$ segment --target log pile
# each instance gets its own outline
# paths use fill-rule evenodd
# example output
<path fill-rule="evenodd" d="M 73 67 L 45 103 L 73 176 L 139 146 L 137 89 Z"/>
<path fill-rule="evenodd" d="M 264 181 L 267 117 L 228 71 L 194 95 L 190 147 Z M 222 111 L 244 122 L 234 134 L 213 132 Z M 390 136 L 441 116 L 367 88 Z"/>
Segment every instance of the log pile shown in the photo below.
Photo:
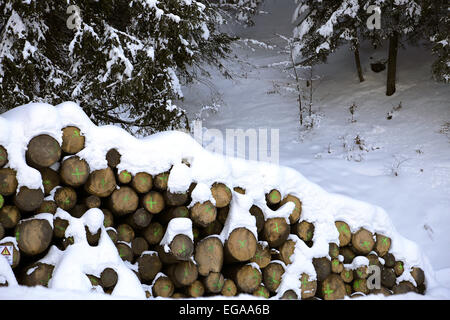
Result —
<path fill-rule="evenodd" d="M 0 145 L 0 245 L 13 245 L 13 270 L 20 284 L 28 286 L 47 285 L 52 276 L 54 266 L 39 262 L 53 244 L 63 251 L 73 243 L 73 239 L 64 234 L 70 222 L 59 217 L 53 218 L 53 226 L 46 220 L 32 217 L 39 213 L 56 213 L 58 207 L 78 219 L 90 208 L 100 208 L 104 216 L 104 225 L 121 258 L 136 266 L 135 272 L 141 283 L 151 287 L 146 296 L 182 298 L 220 295 L 226 297 L 244 293 L 266 298 L 277 296 L 283 299 L 339 299 L 349 296 L 372 293 L 393 294 L 411 292 L 425 293 L 424 271 L 414 267 L 410 272 L 416 283 L 396 280 L 405 272 L 403 262 L 390 253 L 391 239 L 381 234 L 374 234 L 362 228 L 353 232 L 345 221 L 336 221 L 335 225 L 339 235 L 339 244 L 329 243 L 329 255 L 312 259 L 317 278 L 305 273 L 300 275 L 298 291 L 292 290 L 278 292 L 286 269 L 290 264 L 298 240 L 310 247 L 314 245 L 315 224 L 302 219 L 302 201 L 291 194 L 284 196 L 276 188 L 266 194 L 266 205 L 274 211 L 291 201 L 296 205 L 288 218 L 265 218 L 263 211 L 254 204 L 248 212 L 255 217 L 257 234 L 242 226 L 232 230 L 223 243 L 219 236 L 226 222 L 233 194 L 229 187 L 219 182 L 210 185 L 215 204 L 210 201 L 192 204 L 191 193 L 195 185 L 182 193 L 171 193 L 168 189 L 169 171 L 152 174 L 143 171 L 133 175 L 130 171 L 117 169 L 122 155 L 114 148 L 106 154 L 108 168 L 92 171 L 85 160 L 76 155 L 84 148 L 85 138 L 79 128 L 73 126 L 62 129 L 62 146 L 51 136 L 43 134 L 30 139 L 26 153 L 27 164 L 41 172 L 43 190 L 21 187 L 18 191 L 17 172 L 8 167 L 8 150 Z M 188 217 L 192 222 L 193 239 L 185 234 L 177 234 L 166 249 L 161 243 L 170 220 Z M 367 266 L 350 268 L 352 261 L 359 256 L 367 257 L 370 265 L 378 265 L 381 269 L 381 289 L 370 289 L 367 284 Z M 112 268 L 105 268 L 100 276 L 86 275 L 93 286 L 99 286 L 107 293 L 111 293 L 118 280 L 118 273 Z M 100 230 L 93 233 L 86 227 L 87 242 L 92 246 L 98 245 Z M 244 189 L 236 187 L 233 192 L 245 193 Z"/>

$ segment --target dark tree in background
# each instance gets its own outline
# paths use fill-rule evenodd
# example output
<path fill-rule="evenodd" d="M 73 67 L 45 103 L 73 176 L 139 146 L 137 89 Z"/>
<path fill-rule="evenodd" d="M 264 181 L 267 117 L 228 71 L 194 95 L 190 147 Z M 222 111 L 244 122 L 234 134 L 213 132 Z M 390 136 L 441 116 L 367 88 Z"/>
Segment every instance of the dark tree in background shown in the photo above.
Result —
<path fill-rule="evenodd" d="M 131 0 L 96 0 L 50 1 L 35 0 L 25 1 L 6 0 L 0 2 L 0 110 L 4 111 L 25 103 L 41 101 L 56 104 L 68 100 L 78 102 L 96 124 L 116 123 L 133 132 L 148 133 L 184 126 L 185 112 L 172 102 L 183 97 L 179 83 L 191 80 L 197 76 L 192 70 L 205 64 L 220 66 L 220 59 L 226 56 L 229 51 L 230 37 L 217 31 L 216 27 L 221 18 L 214 9 L 198 1 L 163 0 L 159 1 Z M 81 19 L 72 11 L 67 11 L 70 5 L 79 6 Z"/>
<path fill-rule="evenodd" d="M 359 53 L 359 45 L 362 40 L 369 40 L 374 46 L 379 47 L 388 41 L 388 64 L 386 90 L 388 96 L 394 94 L 396 90 L 397 64 L 398 48 L 405 43 L 431 45 L 433 52 L 437 58 L 432 67 L 433 76 L 438 80 L 448 82 L 449 74 L 448 36 L 449 32 L 448 4 L 443 0 L 434 1 L 428 0 L 405 1 L 387 0 L 329 0 L 325 1 L 309 0 L 297 0 L 298 5 L 293 17 L 297 24 L 294 30 L 294 35 L 298 64 L 309 65 L 326 62 L 328 56 L 342 44 L 349 43 L 351 49 L 354 53 L 355 63 L 360 81 L 363 81 Z M 369 29 L 366 23 L 370 15 L 367 11 L 370 5 L 378 6 L 381 10 L 381 29 Z"/>

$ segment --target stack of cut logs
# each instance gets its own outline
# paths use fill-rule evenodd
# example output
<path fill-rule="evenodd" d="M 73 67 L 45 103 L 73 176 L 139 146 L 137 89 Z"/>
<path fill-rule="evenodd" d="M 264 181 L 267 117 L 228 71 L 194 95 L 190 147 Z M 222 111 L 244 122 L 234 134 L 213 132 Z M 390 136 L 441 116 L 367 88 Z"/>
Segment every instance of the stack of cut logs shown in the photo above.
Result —
<path fill-rule="evenodd" d="M 147 297 L 196 297 L 217 295 L 232 296 L 243 293 L 269 298 L 276 294 L 295 248 L 294 239 L 305 242 L 310 248 L 313 244 L 314 224 L 301 219 L 302 203 L 296 196 L 288 195 L 283 198 L 279 191 L 274 189 L 266 195 L 267 206 L 274 211 L 291 200 L 295 205 L 288 222 L 283 218 L 265 219 L 261 209 L 254 205 L 249 211 L 256 219 L 258 238 L 246 228 L 241 227 L 233 230 L 224 244 L 213 234 L 220 234 L 227 218 L 232 194 L 231 190 L 221 182 L 212 185 L 211 190 L 215 205 L 208 201 L 188 207 L 192 200 L 190 195 L 196 183 L 183 193 L 170 193 L 167 187 L 170 170 L 153 175 L 142 171 L 134 175 L 127 171 L 117 169 L 121 156 L 115 148 L 106 153 L 107 169 L 91 171 L 87 162 L 76 155 L 85 146 L 85 138 L 77 127 L 67 127 L 62 130 L 62 145 L 49 135 L 42 134 L 30 140 L 26 152 L 26 163 L 41 173 L 44 192 L 23 187 L 17 190 L 16 172 L 8 167 L 8 151 L 0 145 L 0 245 L 13 245 L 12 236 L 17 240 L 19 250 L 14 249 L 12 268 L 20 284 L 30 286 L 40 285 L 47 286 L 55 266 L 39 262 L 53 244 L 63 251 L 74 242 L 73 238 L 64 236 L 70 222 L 55 216 L 53 229 L 46 219 L 32 219 L 33 215 L 40 213 L 55 213 L 59 207 L 79 219 L 89 208 L 100 208 L 104 215 L 104 226 L 115 245 L 121 258 L 135 266 L 133 270 L 142 283 L 148 285 Z M 352 234 L 348 224 L 337 220 L 335 224 L 339 234 L 339 245 L 330 242 L 328 256 L 312 259 L 317 275 L 317 280 L 310 280 L 308 274 L 302 274 L 299 280 L 301 297 L 292 289 L 279 294 L 284 299 L 335 299 L 372 293 L 393 294 L 409 292 L 424 293 L 424 272 L 419 268 L 413 268 L 411 273 L 417 286 L 407 281 L 395 282 L 404 271 L 402 262 L 389 253 L 391 239 L 380 234 L 373 234 L 363 228 Z M 169 245 L 170 251 L 166 252 L 161 242 L 170 219 L 181 217 L 192 219 L 194 241 L 184 234 L 176 235 Z M 366 256 L 371 264 L 381 267 L 381 289 L 370 290 L 366 280 L 369 275 L 365 266 L 354 269 L 348 267 L 356 256 Z M 118 280 L 118 273 L 110 266 L 99 275 L 86 274 L 94 287 L 101 286 L 106 293 L 111 293 Z M 98 245 L 100 229 L 94 234 L 86 227 L 87 242 L 92 246 Z M 235 187 L 234 192 L 245 193 L 243 188 Z M 52 193 L 54 200 L 43 200 Z M 298 237 L 288 237 L 291 233 Z"/>

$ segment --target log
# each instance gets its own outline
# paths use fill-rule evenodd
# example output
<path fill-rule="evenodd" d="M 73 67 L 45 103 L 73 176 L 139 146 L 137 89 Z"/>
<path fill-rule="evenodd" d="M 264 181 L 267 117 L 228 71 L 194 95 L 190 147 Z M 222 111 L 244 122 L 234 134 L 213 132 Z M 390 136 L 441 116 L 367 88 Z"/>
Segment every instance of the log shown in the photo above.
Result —
<path fill-rule="evenodd" d="M 19 191 L 14 197 L 14 203 L 21 211 L 30 212 L 37 210 L 41 205 L 44 199 L 44 192 L 40 189 L 29 189 L 28 187 L 22 186 Z"/>
<path fill-rule="evenodd" d="M 382 256 L 381 257 L 388 253 L 389 250 L 391 245 L 391 239 L 383 235 L 380 235 L 376 233 L 375 236 L 376 236 L 376 240 L 374 250 L 378 255 L 378 256 Z"/>
<path fill-rule="evenodd" d="M 180 261 L 186 261 L 190 260 L 194 250 L 194 246 L 193 242 L 187 235 L 183 234 L 177 234 L 172 240 L 169 246 L 171 255 L 177 260 Z"/>
<path fill-rule="evenodd" d="M 49 167 L 58 162 L 61 157 L 61 148 L 58 142 L 52 137 L 48 135 L 42 134 L 44 135 L 39 135 L 31 139 L 28 145 L 26 152 L 26 158 L 29 165 L 36 168 Z"/>
<path fill-rule="evenodd" d="M 191 285 L 187 286 L 186 290 L 186 294 L 190 297 L 196 298 L 199 297 L 203 296 L 205 292 L 205 288 L 202 282 L 198 280 L 195 280 Z"/>
<path fill-rule="evenodd" d="M 399 294 L 403 294 L 411 292 L 413 292 L 417 293 L 417 290 L 411 282 L 407 281 L 401 281 L 400 283 L 395 285 L 392 290 L 395 295 Z"/>
<path fill-rule="evenodd" d="M 107 233 L 109 237 L 114 244 L 116 244 L 118 240 L 118 236 L 116 230 L 111 227 L 109 227 L 107 231 Z"/>
<path fill-rule="evenodd" d="M 207 276 L 211 272 L 215 272 L 217 273 L 221 271 L 223 264 L 224 256 L 223 247 L 222 243 L 219 238 L 215 237 L 210 237 L 202 240 L 196 244 L 195 251 L 194 260 L 196 261 L 198 268 L 198 273 L 202 276 Z"/>
<path fill-rule="evenodd" d="M 266 289 L 271 292 L 274 293 L 276 292 L 280 284 L 283 275 L 285 271 L 283 266 L 279 263 L 275 262 L 271 262 L 270 264 L 263 269 L 263 282 Z"/>
<path fill-rule="evenodd" d="M 225 256 L 226 260 L 243 262 L 250 260 L 254 256 L 256 252 L 257 242 L 255 237 L 252 232 L 245 228 L 241 227 L 233 230 L 230 234 L 228 238 L 225 242 Z M 248 292 L 252 292 L 252 290 Z"/>
<path fill-rule="evenodd" d="M 164 214 L 159 216 L 159 221 L 164 224 L 168 224 L 172 219 L 177 218 L 189 218 L 189 209 L 185 206 L 179 206 L 175 207 L 170 207 Z"/>
<path fill-rule="evenodd" d="M 296 294 L 294 290 L 286 290 L 281 297 L 281 300 L 298 300 L 298 295 Z"/>
<path fill-rule="evenodd" d="M 62 129 L 62 145 L 61 147 L 64 152 L 68 154 L 75 154 L 81 151 L 85 146 L 85 138 L 82 134 L 80 129 L 76 127 L 72 126 L 69 126 Z"/>
<path fill-rule="evenodd" d="M 263 230 L 265 222 L 265 219 L 263 211 L 258 207 L 254 205 L 252 205 L 252 206 L 249 210 L 251 214 L 255 217 L 256 221 L 257 232 L 259 233 Z"/>
<path fill-rule="evenodd" d="M 214 183 L 211 188 L 211 191 L 212 195 L 216 202 L 215 206 L 218 208 L 222 208 L 227 206 L 231 203 L 232 195 L 231 191 L 225 184 L 221 183 Z"/>
<path fill-rule="evenodd" d="M 221 293 L 224 296 L 235 296 L 237 293 L 237 287 L 233 280 L 229 279 L 224 280 L 224 284 Z"/>
<path fill-rule="evenodd" d="M 105 289 L 113 288 L 117 283 L 118 279 L 118 275 L 116 271 L 114 269 L 110 268 L 105 268 L 100 275 L 100 280 L 101 286 Z"/>
<path fill-rule="evenodd" d="M 280 205 L 281 206 L 289 202 L 294 202 L 295 206 L 293 210 L 289 216 L 289 220 L 291 225 L 297 223 L 299 220 L 301 215 L 302 209 L 302 204 L 300 200 L 296 197 L 290 194 L 289 194 L 281 200 Z"/>
<path fill-rule="evenodd" d="M 314 266 L 317 276 L 317 281 L 321 282 L 325 280 L 331 273 L 331 262 L 325 257 L 321 257 L 323 258 L 313 258 L 312 262 Z"/>
<path fill-rule="evenodd" d="M 235 275 L 235 279 L 234 280 L 238 288 L 241 292 L 248 293 L 253 293 L 258 287 L 261 284 L 262 278 L 261 272 L 249 264 L 241 266 L 238 270 Z"/>
<path fill-rule="evenodd" d="M 135 233 L 133 229 L 127 224 L 122 224 L 117 227 L 118 237 L 118 241 L 121 241 L 129 243 L 135 238 Z"/>
<path fill-rule="evenodd" d="M 101 204 L 101 200 L 98 196 L 92 195 L 87 197 L 86 197 L 83 202 L 85 206 L 89 209 L 96 208 L 100 208 Z"/>
<path fill-rule="evenodd" d="M 151 223 L 152 219 L 153 216 L 147 210 L 143 208 L 139 208 L 133 213 L 127 216 L 126 221 L 126 223 L 136 230 L 141 230 L 145 228 Z"/>
<path fill-rule="evenodd" d="M 54 266 L 46 263 L 37 262 L 27 267 L 20 275 L 18 280 L 19 284 L 32 287 L 40 285 L 48 288 L 48 283 L 52 276 L 54 268 Z"/>
<path fill-rule="evenodd" d="M 244 188 L 237 186 L 239 187 L 234 187 L 233 190 L 238 193 L 241 194 L 246 194 L 246 190 Z"/>
<path fill-rule="evenodd" d="M 139 172 L 132 178 L 131 185 L 137 193 L 144 194 L 142 193 L 147 193 L 152 189 L 153 185 L 153 180 L 151 175 L 145 172 Z"/>
<path fill-rule="evenodd" d="M 151 191 L 143 196 L 142 201 L 142 206 L 149 212 L 153 214 L 157 214 L 161 212 L 165 208 L 165 204 L 164 197 L 159 192 L 155 191 Z"/>
<path fill-rule="evenodd" d="M 281 199 L 281 194 L 278 190 L 274 189 L 272 189 L 266 196 L 267 205 L 272 207 L 280 203 L 282 198 Z"/>
<path fill-rule="evenodd" d="M 16 226 L 19 222 L 21 218 L 21 215 L 19 210 L 16 206 L 7 205 L 0 209 L 0 222 L 6 230 L 7 229 L 15 228 Z"/>
<path fill-rule="evenodd" d="M 4 203 L 4 198 L 0 193 L 0 209 L 3 207 Z"/>
<path fill-rule="evenodd" d="M 91 283 L 91 284 L 93 287 L 100 286 L 100 278 L 90 274 L 86 274 L 86 275 Z"/>
<path fill-rule="evenodd" d="M 112 168 L 116 168 L 118 164 L 119 164 L 121 159 L 121 155 L 117 150 L 113 148 L 108 151 L 106 155 L 106 158 L 108 166 Z"/>
<path fill-rule="evenodd" d="M 163 297 L 167 298 L 172 296 L 174 292 L 175 288 L 174 284 L 170 279 L 169 277 L 165 276 L 161 276 L 157 278 L 152 287 L 152 295 L 155 297 Z"/>
<path fill-rule="evenodd" d="M 287 265 L 291 264 L 292 262 L 290 258 L 294 252 L 295 250 L 295 242 L 292 240 L 287 240 L 281 245 L 279 249 L 280 253 L 280 259 Z"/>
<path fill-rule="evenodd" d="M 32 256 L 39 254 L 45 251 L 49 246 L 51 242 L 53 235 L 53 230 L 50 224 L 47 220 L 41 219 L 32 219 L 28 220 L 24 220 L 20 221 L 15 230 L 15 236 L 18 243 L 19 249 L 26 254 Z"/>
<path fill-rule="evenodd" d="M 351 296 L 353 291 L 353 289 L 351 284 L 347 284 L 347 282 L 345 285 L 346 295 Z"/>
<path fill-rule="evenodd" d="M 138 268 L 138 272 L 143 282 L 152 282 L 155 277 L 162 269 L 162 265 L 161 261 L 156 252 L 150 253 L 145 253 L 140 256 L 137 260 Z"/>
<path fill-rule="evenodd" d="M 74 208 L 77 202 L 77 194 L 73 188 L 69 187 L 62 187 L 57 189 L 54 195 L 54 200 L 59 208 L 60 208 L 66 211 L 70 211 L 73 207 Z"/>
<path fill-rule="evenodd" d="M 404 271 L 404 266 L 402 261 L 396 261 L 394 265 L 394 270 L 397 276 L 398 277 L 402 275 Z"/>
<path fill-rule="evenodd" d="M 18 182 L 16 178 L 16 174 L 15 170 L 8 168 L 1 168 L 0 171 L 0 194 L 3 196 L 9 196 L 15 194 L 16 190 L 18 186 Z"/>
<path fill-rule="evenodd" d="M 101 229 L 99 228 L 95 233 L 91 233 L 91 232 L 88 227 L 89 226 L 85 226 L 85 230 L 86 236 L 87 241 L 90 246 L 97 246 L 101 235 Z"/>
<path fill-rule="evenodd" d="M 82 204 L 77 204 L 69 211 L 70 215 L 76 218 L 81 218 L 88 209 L 86 205 L 81 203 Z"/>
<path fill-rule="evenodd" d="M 352 270 L 345 268 L 344 268 L 340 275 L 342 279 L 345 283 L 351 283 L 353 280 L 354 279 L 353 272 Z"/>
<path fill-rule="evenodd" d="M 425 276 L 424 272 L 421 268 L 417 267 L 413 267 L 411 273 L 411 274 L 415 281 L 417 285 L 417 287 L 419 287 L 423 285 L 425 281 Z"/>
<path fill-rule="evenodd" d="M 254 256 L 251 258 L 250 262 L 254 262 L 258 264 L 258 265 L 261 269 L 266 267 L 271 261 L 271 252 L 269 247 L 265 246 L 258 242 L 256 247 L 256 251 Z"/>
<path fill-rule="evenodd" d="M 146 240 L 142 237 L 135 237 L 131 242 L 131 246 L 133 253 L 135 256 L 139 256 L 144 252 L 149 250 L 149 246 Z"/>
<path fill-rule="evenodd" d="M 315 296 L 317 291 L 317 281 L 315 280 L 311 280 L 309 279 L 309 275 L 305 273 L 302 273 L 300 280 L 301 284 L 301 298 L 303 299 L 307 299 L 311 298 Z"/>
<path fill-rule="evenodd" d="M 221 292 L 223 288 L 225 281 L 223 274 L 219 272 L 211 272 L 203 279 L 203 283 L 207 292 L 216 294 Z"/>
<path fill-rule="evenodd" d="M 270 294 L 268 289 L 261 285 L 259 286 L 258 286 L 256 290 L 253 292 L 253 296 L 261 297 L 266 298 L 266 299 L 270 297 Z"/>
<path fill-rule="evenodd" d="M 337 221 L 336 220 L 335 225 L 339 233 L 339 245 L 340 247 L 344 247 L 351 243 L 352 238 L 352 236 L 349 225 L 348 224 L 342 221 Z"/>
<path fill-rule="evenodd" d="M 346 290 L 344 282 L 341 278 L 341 277 L 335 274 L 331 274 L 322 282 L 321 287 L 321 293 L 325 301 L 326 300 L 331 300 L 342 299 L 344 298 L 346 294 Z"/>
<path fill-rule="evenodd" d="M 117 179 L 118 179 L 121 184 L 127 184 L 131 182 L 132 178 L 132 176 L 130 172 L 126 170 L 122 170 L 118 175 Z"/>
<path fill-rule="evenodd" d="M 386 253 L 382 258 L 384 259 L 385 263 L 384 265 L 387 267 L 393 268 L 395 264 L 395 256 L 390 253 Z"/>
<path fill-rule="evenodd" d="M 209 201 L 207 201 L 202 203 L 198 202 L 191 208 L 190 215 L 191 218 L 194 223 L 200 226 L 205 227 L 212 223 L 216 219 L 217 213 L 216 207 Z"/>
<path fill-rule="evenodd" d="M 36 214 L 43 213 L 48 213 L 55 214 L 57 210 L 57 205 L 55 201 L 51 200 L 44 200 L 39 208 L 37 209 Z"/>
<path fill-rule="evenodd" d="M 186 295 L 180 292 L 178 292 L 174 293 L 171 297 L 173 299 L 183 299 L 187 298 Z"/>
<path fill-rule="evenodd" d="M 73 156 L 68 158 L 62 162 L 60 170 L 61 181 L 67 185 L 75 188 L 80 186 L 86 183 L 89 177 L 90 169 L 88 163 L 83 159 L 81 159 L 77 156 Z"/>
<path fill-rule="evenodd" d="M 373 234 L 367 230 L 363 228 L 360 228 L 352 237 L 352 245 L 355 251 L 361 255 L 365 255 L 369 254 L 372 250 L 375 244 L 375 242 L 373 238 Z"/>
<path fill-rule="evenodd" d="M 192 230 L 194 239 L 194 243 L 197 243 L 200 239 L 200 232 L 199 228 L 194 225 L 193 224 Z"/>
<path fill-rule="evenodd" d="M 124 216 L 133 212 L 137 209 L 139 204 L 139 200 L 138 196 L 135 191 L 131 187 L 123 186 L 118 189 L 114 190 L 111 195 L 108 202 L 110 210 L 114 213 L 113 214 L 119 217 Z"/>
<path fill-rule="evenodd" d="M 54 170 L 50 168 L 43 168 L 39 170 L 41 174 L 42 180 L 42 184 L 44 188 L 44 192 L 46 196 L 50 195 L 51 191 L 56 187 L 60 185 L 61 181 L 60 180 L 60 175 Z"/>
<path fill-rule="evenodd" d="M 173 270 L 171 273 L 172 279 L 174 282 L 175 286 L 188 286 L 194 282 L 198 277 L 198 273 L 197 266 L 191 261 L 182 261 L 178 263 L 173 265 Z"/>
<path fill-rule="evenodd" d="M 379 267 L 381 270 L 382 265 L 377 255 L 373 253 L 372 253 L 367 256 L 367 257 L 369 260 L 369 266 L 375 265 Z"/>
<path fill-rule="evenodd" d="M 2 240 L 4 238 L 5 234 L 5 228 L 3 226 L 1 222 L 0 223 L 0 240 Z"/>
<path fill-rule="evenodd" d="M 228 206 L 225 207 L 217 209 L 217 221 L 218 221 L 223 225 L 225 224 L 228 217 L 230 207 Z"/>
<path fill-rule="evenodd" d="M 368 267 L 366 266 L 360 266 L 354 270 L 354 278 L 357 279 L 367 279 L 369 275 L 368 272 Z"/>
<path fill-rule="evenodd" d="M 5 241 L 6 239 L 5 237 L 0 243 L 0 245 L 8 246 L 12 246 L 13 248 L 13 263 L 11 266 L 12 269 L 15 269 L 19 264 L 21 260 L 21 255 L 20 251 L 16 249 L 16 245 L 11 241 Z M 17 241 L 17 236 L 16 239 Z"/>
<path fill-rule="evenodd" d="M 277 248 L 281 245 L 286 241 L 288 237 L 290 232 L 290 228 L 285 219 L 283 218 L 271 218 L 266 221 L 264 225 L 263 232 L 262 230 L 264 239 L 268 242 L 271 248 Z"/>
<path fill-rule="evenodd" d="M 164 172 L 155 176 L 155 178 L 153 182 L 156 189 L 160 190 L 158 191 L 163 191 L 167 190 L 168 186 L 168 184 L 169 172 Z"/>
<path fill-rule="evenodd" d="M 4 167 L 8 162 L 8 155 L 7 151 L 4 147 L 0 145 L 0 168 Z"/>
<path fill-rule="evenodd" d="M 115 244 L 119 254 L 120 258 L 124 261 L 128 261 L 131 263 L 133 263 L 134 257 L 133 252 L 130 246 L 123 242 L 119 242 L 119 241 Z"/>
<path fill-rule="evenodd" d="M 333 273 L 340 274 L 344 269 L 344 265 L 337 259 L 335 258 L 331 260 L 331 270 Z"/>
<path fill-rule="evenodd" d="M 355 279 L 353 282 L 352 288 L 354 292 L 359 292 L 364 294 L 365 295 L 369 294 L 370 289 L 369 291 L 367 284 L 367 280 L 365 279 Z"/>
<path fill-rule="evenodd" d="M 164 229 L 162 225 L 160 223 L 156 222 L 151 222 L 148 227 L 144 229 L 143 235 L 147 242 L 151 245 L 159 244 L 162 239 L 164 235 Z"/>
<path fill-rule="evenodd" d="M 387 288 L 392 289 L 393 287 L 396 283 L 396 275 L 394 269 L 385 267 L 382 267 L 381 270 L 381 285 Z"/>
<path fill-rule="evenodd" d="M 294 231 L 295 229 L 295 234 L 306 243 L 312 245 L 311 242 L 313 238 L 314 234 L 314 230 L 315 228 L 313 224 L 306 221 L 302 221 L 298 223 L 295 226 Z"/>
<path fill-rule="evenodd" d="M 171 193 L 170 191 L 166 190 L 163 195 L 165 203 L 170 206 L 184 206 L 188 199 L 188 194 L 186 193 Z"/>
<path fill-rule="evenodd" d="M 349 247 L 343 247 L 342 249 L 341 247 L 339 251 L 341 256 L 342 255 L 344 258 L 344 264 L 348 264 L 352 263 L 353 260 L 356 256 L 352 249 Z"/>
<path fill-rule="evenodd" d="M 112 212 L 107 209 L 102 208 L 101 211 L 103 212 L 104 216 L 103 224 L 105 228 L 113 227 L 114 225 L 114 218 Z"/>
<path fill-rule="evenodd" d="M 333 243 L 329 243 L 329 254 L 332 259 L 334 259 L 338 258 L 339 254 L 339 246 L 337 244 Z"/>
<path fill-rule="evenodd" d="M 84 186 L 85 191 L 94 196 L 101 198 L 107 197 L 111 195 L 117 186 L 113 170 L 108 167 L 106 169 L 96 170 L 92 172 L 88 177 Z"/>
<path fill-rule="evenodd" d="M 65 232 L 67 228 L 69 225 L 69 221 L 66 220 L 58 217 L 55 217 L 53 221 L 53 233 L 54 237 L 59 238 L 64 238 L 65 236 Z"/>

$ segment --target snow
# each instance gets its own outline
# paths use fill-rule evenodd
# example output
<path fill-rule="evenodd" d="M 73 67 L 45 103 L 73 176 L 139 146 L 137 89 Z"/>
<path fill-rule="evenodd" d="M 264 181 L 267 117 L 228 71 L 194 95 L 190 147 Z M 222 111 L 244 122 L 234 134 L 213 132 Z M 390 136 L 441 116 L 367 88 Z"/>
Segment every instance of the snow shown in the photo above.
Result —
<path fill-rule="evenodd" d="M 192 228 L 192 220 L 188 218 L 172 218 L 169 222 L 165 233 L 160 243 L 164 248 L 165 252 L 169 252 L 170 250 L 169 246 L 173 239 L 176 235 L 183 234 L 189 237 L 192 241 L 194 240 Z"/>

